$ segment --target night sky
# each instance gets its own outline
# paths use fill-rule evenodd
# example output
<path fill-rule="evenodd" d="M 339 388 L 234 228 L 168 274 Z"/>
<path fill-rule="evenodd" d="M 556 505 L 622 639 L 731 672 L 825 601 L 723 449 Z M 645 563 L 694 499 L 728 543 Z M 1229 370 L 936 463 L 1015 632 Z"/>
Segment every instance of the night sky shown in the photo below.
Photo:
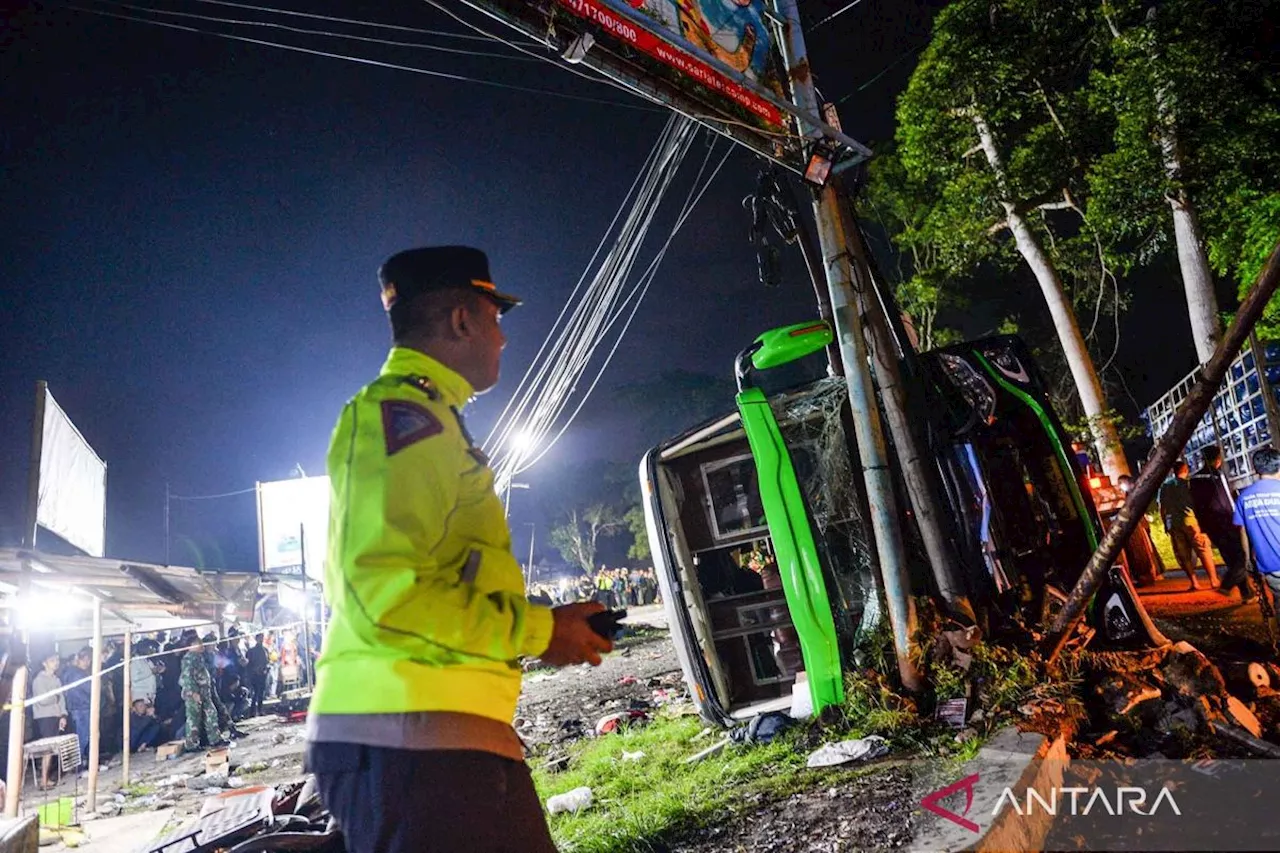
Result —
<path fill-rule="evenodd" d="M 545 335 L 665 121 L 663 113 L 501 90 L 100 17 L 51 2 L 9 11 L 0 31 L 0 242 L 4 308 L 0 321 L 0 541 L 16 545 L 24 496 L 33 382 L 42 378 L 108 466 L 107 551 L 111 556 L 161 562 L 165 483 L 184 496 L 226 492 L 289 476 L 295 466 L 321 474 L 329 433 L 343 402 L 376 373 L 389 342 L 374 273 L 387 254 L 417 244 L 462 242 L 487 250 L 498 286 L 527 300 L 503 322 L 509 338 L 504 383 L 472 407 L 473 432 L 483 436 Z M 812 290 L 793 262 L 783 287 L 767 291 L 759 284 L 741 198 L 754 189 L 755 161 L 745 152 L 735 154 L 675 244 L 610 373 L 577 427 L 527 478 L 533 489 L 512 496 L 518 550 L 536 490 L 554 491 L 557 469 L 579 458 L 633 458 L 610 438 L 627 430 L 627 413 L 611 405 L 609 388 L 649 380 L 672 368 L 731 377 L 733 355 L 762 329 L 812 316 Z M 841 108 L 845 132 L 870 144 L 892 136 L 893 99 L 905 84 L 937 3 L 868 0 L 809 36 L 817 82 L 828 100 L 851 95 Z M 480 78 L 642 106 L 639 100 L 543 64 L 462 56 L 181 22 Z M 174 506 L 172 562 L 256 570 L 254 501 L 252 495 Z M 305 11 L 462 32 L 457 24 L 422 2 L 297 4 Z M 1184 373 L 1193 358 L 1165 347 L 1159 365 L 1129 372 L 1130 385 L 1143 404 Z M 185 0 L 138 1 L 156 8 L 243 18 L 252 14 Z M 1134 348 L 1149 324 L 1183 322 L 1169 310 L 1134 321 L 1121 360 L 1140 362 Z M 1039 300 L 1027 282 L 1011 282 L 1004 298 Z M 131 15 L 142 14 L 99 0 L 73 4 Z M 436 40 L 438 44 L 511 53 L 497 46 Z"/>

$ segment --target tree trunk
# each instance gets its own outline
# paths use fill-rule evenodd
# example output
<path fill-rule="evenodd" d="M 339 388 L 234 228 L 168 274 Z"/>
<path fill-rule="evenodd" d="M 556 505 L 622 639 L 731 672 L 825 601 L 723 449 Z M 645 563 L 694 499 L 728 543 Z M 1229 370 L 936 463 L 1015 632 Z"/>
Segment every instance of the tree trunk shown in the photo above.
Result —
<path fill-rule="evenodd" d="M 1199 363 L 1206 363 L 1214 352 L 1221 335 L 1221 328 L 1213 279 L 1209 267 L 1195 210 L 1183 192 L 1170 199 L 1173 217 L 1178 259 L 1186 297 L 1191 328 Z"/>
<path fill-rule="evenodd" d="M 1177 132 L 1177 108 L 1175 98 L 1166 78 L 1161 72 L 1158 59 L 1153 48 L 1149 54 L 1155 85 L 1155 105 L 1161 155 L 1166 175 L 1173 186 L 1168 198 L 1172 213 L 1178 261 L 1183 282 L 1192 334 L 1199 364 L 1204 364 L 1212 357 L 1222 333 L 1214 284 L 1195 208 L 1181 184 L 1184 175 L 1183 154 Z M 1148 26 L 1153 24 L 1156 10 L 1153 6 L 1147 13 Z"/>
<path fill-rule="evenodd" d="M 1107 415 L 1107 407 L 1101 384 L 1072 307 L 1066 295 L 1058 272 L 1014 201 L 1006 199 L 1001 202 L 1006 212 L 1006 222 L 1014 238 L 1015 246 L 1035 275 L 1049 310 L 1092 433 L 1103 469 L 1112 479 L 1131 472 L 1115 426 Z M 1007 188 L 1003 163 L 990 127 L 980 114 L 974 113 L 973 118 L 982 148 L 1002 190 Z"/>
<path fill-rule="evenodd" d="M 1199 364 L 1204 364 L 1213 354 L 1222 333 L 1215 289 L 1195 208 L 1184 190 L 1178 188 L 1168 196 L 1173 219 L 1178 261 L 1183 282 L 1192 334 Z M 1182 157 L 1173 123 L 1172 106 L 1163 92 L 1157 97 L 1162 128 L 1160 142 L 1166 173 L 1175 186 L 1182 178 Z"/>

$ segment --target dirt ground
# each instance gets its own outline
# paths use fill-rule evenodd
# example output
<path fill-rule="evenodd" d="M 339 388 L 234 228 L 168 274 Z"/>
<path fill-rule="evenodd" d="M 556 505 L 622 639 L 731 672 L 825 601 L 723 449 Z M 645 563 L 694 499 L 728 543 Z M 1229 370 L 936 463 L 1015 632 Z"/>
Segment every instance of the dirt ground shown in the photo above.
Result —
<path fill-rule="evenodd" d="M 613 651 L 598 668 L 585 665 L 561 670 L 535 669 L 526 674 L 515 722 L 516 729 L 533 756 L 554 752 L 556 746 L 593 733 L 599 720 L 610 714 L 632 710 L 649 711 L 659 706 L 688 700 L 675 650 L 665 630 L 647 625 L 640 625 L 616 643 Z"/>
<path fill-rule="evenodd" d="M 834 784 L 823 784 L 819 775 L 811 788 L 773 800 L 758 794 L 723 821 L 671 841 L 669 846 L 657 848 L 665 853 L 833 853 L 898 849 L 910 844 L 919 801 L 910 774 L 890 761 L 857 777 Z"/>
<path fill-rule="evenodd" d="M 22 806 L 25 812 L 65 797 L 72 797 L 86 837 L 68 833 L 68 840 L 82 849 L 108 851 L 145 850 L 145 843 L 159 832 L 156 821 L 143 825 L 121 819 L 150 812 L 165 816 L 164 831 L 172 831 L 197 816 L 209 796 L 249 785 L 278 785 L 303 779 L 304 724 L 269 715 L 237 723 L 247 736 L 233 743 L 229 776 L 211 779 L 205 774 L 203 752 L 160 761 L 152 751 L 131 757 L 130 785 L 122 788 L 119 756 L 100 771 L 96 812 L 87 810 L 87 780 L 82 773 L 67 776 L 48 792 L 38 791 L 28 771 Z M 661 608 L 642 608 L 635 611 L 634 627 L 599 668 L 585 666 L 567 670 L 535 669 L 527 673 L 515 723 L 533 762 L 555 756 L 559 744 L 592 734 L 598 719 L 616 711 L 645 710 L 687 699 L 675 651 L 664 628 Z M 42 849 L 53 851 L 70 849 L 70 845 L 58 840 Z M 121 831 L 141 833 L 135 839 L 120 838 Z"/>
<path fill-rule="evenodd" d="M 97 815 L 85 813 L 86 779 L 65 778 L 54 792 L 37 792 L 29 779 L 23 808 L 32 809 L 59 796 L 75 796 L 85 837 L 69 839 L 83 849 L 105 853 L 145 851 L 147 842 L 162 832 L 172 831 L 196 816 L 208 797 L 235 786 L 288 783 L 302 778 L 303 725 L 269 715 L 238 724 L 247 733 L 231 750 L 231 773 L 225 780 L 204 776 L 203 752 L 160 762 L 152 753 L 133 756 L 130 787 L 121 790 L 119 761 L 100 773 Z M 894 849 L 909 843 L 915 803 L 908 773 L 888 762 L 855 778 L 815 773 L 812 787 L 802 792 L 755 796 L 713 826 L 692 832 L 654 847 L 672 853 L 765 853 Z M 566 742 L 591 735 L 599 719 L 617 711 L 650 710 L 662 705 L 688 702 L 675 652 L 662 623 L 660 610 L 639 613 L 633 628 L 601 666 L 560 670 L 534 669 L 527 673 L 515 723 L 534 764 L 556 760 Z M 58 841 L 41 849 L 52 851 L 71 849 L 69 844 Z"/>

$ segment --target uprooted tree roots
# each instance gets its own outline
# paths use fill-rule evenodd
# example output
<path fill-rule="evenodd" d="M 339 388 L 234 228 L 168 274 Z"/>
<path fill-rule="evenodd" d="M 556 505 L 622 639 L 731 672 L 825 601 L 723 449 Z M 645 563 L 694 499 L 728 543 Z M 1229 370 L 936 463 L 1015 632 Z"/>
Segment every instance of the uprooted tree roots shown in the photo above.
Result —
<path fill-rule="evenodd" d="M 941 755 L 964 754 L 966 743 L 977 742 L 1000 726 L 1010 724 L 1054 737 L 1065 734 L 1076 757 L 1099 758 L 1111 756 L 1189 758 L 1257 755 L 1280 758 L 1280 667 L 1261 662 L 1229 662 L 1220 667 L 1185 641 L 1162 649 L 1137 652 L 1107 652 L 1076 648 L 1067 650 L 1050 666 L 1030 643 L 1021 648 L 979 639 L 976 631 L 947 623 L 926 607 L 922 607 L 917 663 L 931 688 L 925 695 L 911 696 L 884 674 L 894 671 L 888 637 L 872 647 L 861 667 L 846 674 L 845 703 L 824 713 L 821 722 L 829 737 L 831 727 L 858 736 L 878 733 L 899 747 Z"/>

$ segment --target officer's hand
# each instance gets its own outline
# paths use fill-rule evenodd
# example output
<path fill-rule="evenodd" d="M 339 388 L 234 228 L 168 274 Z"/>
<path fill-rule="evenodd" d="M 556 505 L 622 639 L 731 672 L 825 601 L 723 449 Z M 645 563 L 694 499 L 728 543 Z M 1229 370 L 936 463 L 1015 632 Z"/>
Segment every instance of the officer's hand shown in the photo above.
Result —
<path fill-rule="evenodd" d="M 550 644 L 541 657 L 542 662 L 552 666 L 563 666 L 587 662 L 597 667 L 601 662 L 601 654 L 612 651 L 612 642 L 596 633 L 587 621 L 590 616 L 608 609 L 600 602 L 582 602 L 553 608 L 552 612 L 554 623 Z"/>

